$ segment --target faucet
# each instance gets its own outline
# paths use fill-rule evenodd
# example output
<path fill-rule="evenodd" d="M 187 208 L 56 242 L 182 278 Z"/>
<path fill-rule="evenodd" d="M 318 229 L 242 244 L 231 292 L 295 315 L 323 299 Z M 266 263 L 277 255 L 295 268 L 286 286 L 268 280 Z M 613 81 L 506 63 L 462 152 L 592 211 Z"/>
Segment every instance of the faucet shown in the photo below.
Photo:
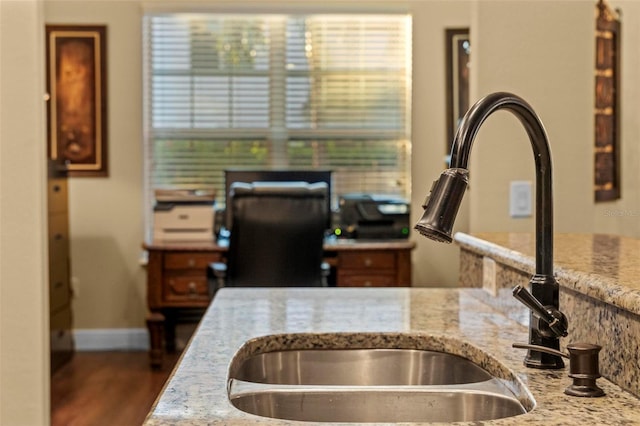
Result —
<path fill-rule="evenodd" d="M 423 206 L 425 212 L 414 228 L 427 237 L 440 242 L 452 243 L 451 231 L 468 182 L 468 164 L 473 141 L 482 124 L 493 112 L 503 109 L 512 112 L 524 126 L 532 145 L 535 162 L 536 176 L 536 271 L 530 282 L 531 293 L 542 309 L 532 310 L 530 314 L 529 337 L 529 345 L 559 350 L 559 337 L 566 335 L 566 318 L 550 327 L 547 321 L 539 315 L 543 312 L 553 315 L 559 311 L 559 286 L 553 275 L 553 230 L 552 165 L 549 144 L 545 130 L 539 118 L 530 105 L 521 98 L 511 93 L 497 92 L 486 96 L 473 105 L 462 119 L 454 138 L 451 153 L 450 165 L 433 184 Z M 564 367 L 562 357 L 556 354 L 530 348 L 523 363 L 528 367 L 546 369 L 558 369 Z"/>

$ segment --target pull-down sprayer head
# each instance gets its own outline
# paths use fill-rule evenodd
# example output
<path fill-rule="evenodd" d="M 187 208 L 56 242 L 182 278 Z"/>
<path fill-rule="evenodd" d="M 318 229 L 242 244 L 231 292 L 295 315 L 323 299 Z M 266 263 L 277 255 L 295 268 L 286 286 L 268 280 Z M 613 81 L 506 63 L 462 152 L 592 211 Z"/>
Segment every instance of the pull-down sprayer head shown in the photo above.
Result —
<path fill-rule="evenodd" d="M 460 168 L 452 168 L 444 171 L 438 180 L 434 181 L 430 193 L 427 197 L 423 206 L 424 210 L 424 214 L 415 227 L 422 235 L 439 242 L 452 243 L 452 237 L 451 233 L 456 216 L 468 183 L 468 170 Z"/>

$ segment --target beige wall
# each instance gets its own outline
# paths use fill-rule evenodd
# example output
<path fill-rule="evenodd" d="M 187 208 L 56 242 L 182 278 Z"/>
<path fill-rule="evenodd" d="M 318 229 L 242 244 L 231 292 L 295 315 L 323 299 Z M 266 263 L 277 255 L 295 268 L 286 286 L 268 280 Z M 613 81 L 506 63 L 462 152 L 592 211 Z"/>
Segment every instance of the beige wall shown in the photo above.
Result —
<path fill-rule="evenodd" d="M 143 238 L 143 210 L 142 109 L 141 60 L 142 50 L 141 23 L 142 15 L 140 1 L 45 1 L 45 21 L 49 24 L 107 24 L 108 78 L 108 122 L 109 178 L 72 178 L 69 185 L 72 272 L 74 283 L 73 315 L 75 327 L 82 329 L 143 327 L 145 314 L 145 271 L 139 263 Z"/>
<path fill-rule="evenodd" d="M 445 147 L 447 142 L 446 125 L 446 111 L 445 29 L 469 27 L 470 21 L 470 2 L 464 1 L 415 2 L 412 10 L 414 31 L 413 51 L 412 180 L 412 224 L 418 221 L 422 214 L 421 205 L 424 201 L 433 181 L 437 178 L 445 167 L 444 157 L 447 153 Z M 440 244 L 424 238 L 413 231 L 411 238 L 418 244 L 413 254 L 413 278 L 414 286 L 453 286 L 457 284 L 458 268 L 458 248 L 453 245 Z M 467 207 L 468 200 L 465 200 L 456 223 L 456 230 L 465 232 L 468 228 Z"/>
<path fill-rule="evenodd" d="M 46 176 L 45 169 L 46 151 L 44 125 L 44 59 L 41 5 L 35 1 L 26 0 L 18 2 L 0 2 L 0 275 L 0 425 L 46 425 L 49 417 L 48 320 L 48 309 L 46 245 Z"/>
<path fill-rule="evenodd" d="M 621 94 L 621 161 L 622 172 L 621 177 L 622 199 L 614 203 L 606 203 L 595 206 L 593 212 L 593 228 L 595 232 L 619 234 L 640 238 L 640 80 L 637 73 L 640 68 L 640 53 L 637 42 L 640 38 L 640 2 L 632 0 L 618 1 L 611 0 L 611 5 L 622 10 L 622 45 L 623 43 Z"/>
<path fill-rule="evenodd" d="M 640 177 L 638 173 L 640 150 L 638 135 L 639 106 L 637 77 L 634 73 L 638 68 L 638 52 L 634 40 L 638 39 L 638 21 L 640 17 L 640 3 L 628 1 L 615 2 L 623 11 L 622 130 L 622 200 L 596 204 L 593 200 L 593 185 L 594 27 L 595 1 L 516 2 L 484 1 L 473 8 L 473 94 L 477 98 L 494 91 L 510 91 L 521 96 L 533 106 L 546 127 L 552 151 L 554 174 L 555 232 L 612 233 L 640 237 Z M 533 219 L 511 219 L 508 214 L 508 193 L 510 180 L 534 180 L 533 156 L 527 136 L 518 121 L 509 112 L 498 112 L 488 120 L 479 133 L 472 155 L 470 166 L 470 230 L 475 231 L 533 231 Z"/>

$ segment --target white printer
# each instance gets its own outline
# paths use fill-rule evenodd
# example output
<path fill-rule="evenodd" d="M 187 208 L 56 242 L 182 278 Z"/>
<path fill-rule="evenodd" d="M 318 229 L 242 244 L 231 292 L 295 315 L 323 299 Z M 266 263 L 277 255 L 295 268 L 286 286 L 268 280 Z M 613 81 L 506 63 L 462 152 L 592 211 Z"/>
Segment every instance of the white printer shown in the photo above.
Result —
<path fill-rule="evenodd" d="M 155 190 L 154 220 L 154 240 L 211 241 L 214 237 L 214 222 L 215 190 L 188 190 Z"/>

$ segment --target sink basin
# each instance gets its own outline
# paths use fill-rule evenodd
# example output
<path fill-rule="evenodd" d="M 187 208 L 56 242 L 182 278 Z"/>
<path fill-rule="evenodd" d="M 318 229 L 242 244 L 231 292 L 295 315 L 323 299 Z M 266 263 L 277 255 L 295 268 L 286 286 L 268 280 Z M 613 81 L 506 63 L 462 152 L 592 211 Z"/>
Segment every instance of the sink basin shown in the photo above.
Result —
<path fill-rule="evenodd" d="M 258 354 L 244 360 L 232 377 L 239 380 L 258 383 L 302 385 L 434 385 L 472 383 L 490 380 L 493 376 L 474 363 L 462 357 L 442 352 L 410 349 L 373 349 L 310 349 L 278 351 Z"/>
<path fill-rule="evenodd" d="M 517 399 L 503 395 L 487 392 L 458 390 L 405 390 L 392 389 L 366 390 L 284 390 L 243 394 L 231 399 L 232 404 L 240 410 L 261 416 L 289 420 L 321 422 L 442 422 L 477 421 L 496 419 L 524 414 L 526 411 Z"/>
<path fill-rule="evenodd" d="M 435 336 L 371 333 L 303 333 L 264 336 L 246 342 L 238 351 L 230 364 L 227 387 L 229 400 L 239 410 L 260 416 L 287 420 L 321 422 L 347 422 L 368 423 L 483 421 L 521 415 L 532 409 L 535 404 L 528 391 L 510 371 L 487 354 L 463 341 L 444 336 Z M 467 356 L 479 361 L 474 363 Z"/>

